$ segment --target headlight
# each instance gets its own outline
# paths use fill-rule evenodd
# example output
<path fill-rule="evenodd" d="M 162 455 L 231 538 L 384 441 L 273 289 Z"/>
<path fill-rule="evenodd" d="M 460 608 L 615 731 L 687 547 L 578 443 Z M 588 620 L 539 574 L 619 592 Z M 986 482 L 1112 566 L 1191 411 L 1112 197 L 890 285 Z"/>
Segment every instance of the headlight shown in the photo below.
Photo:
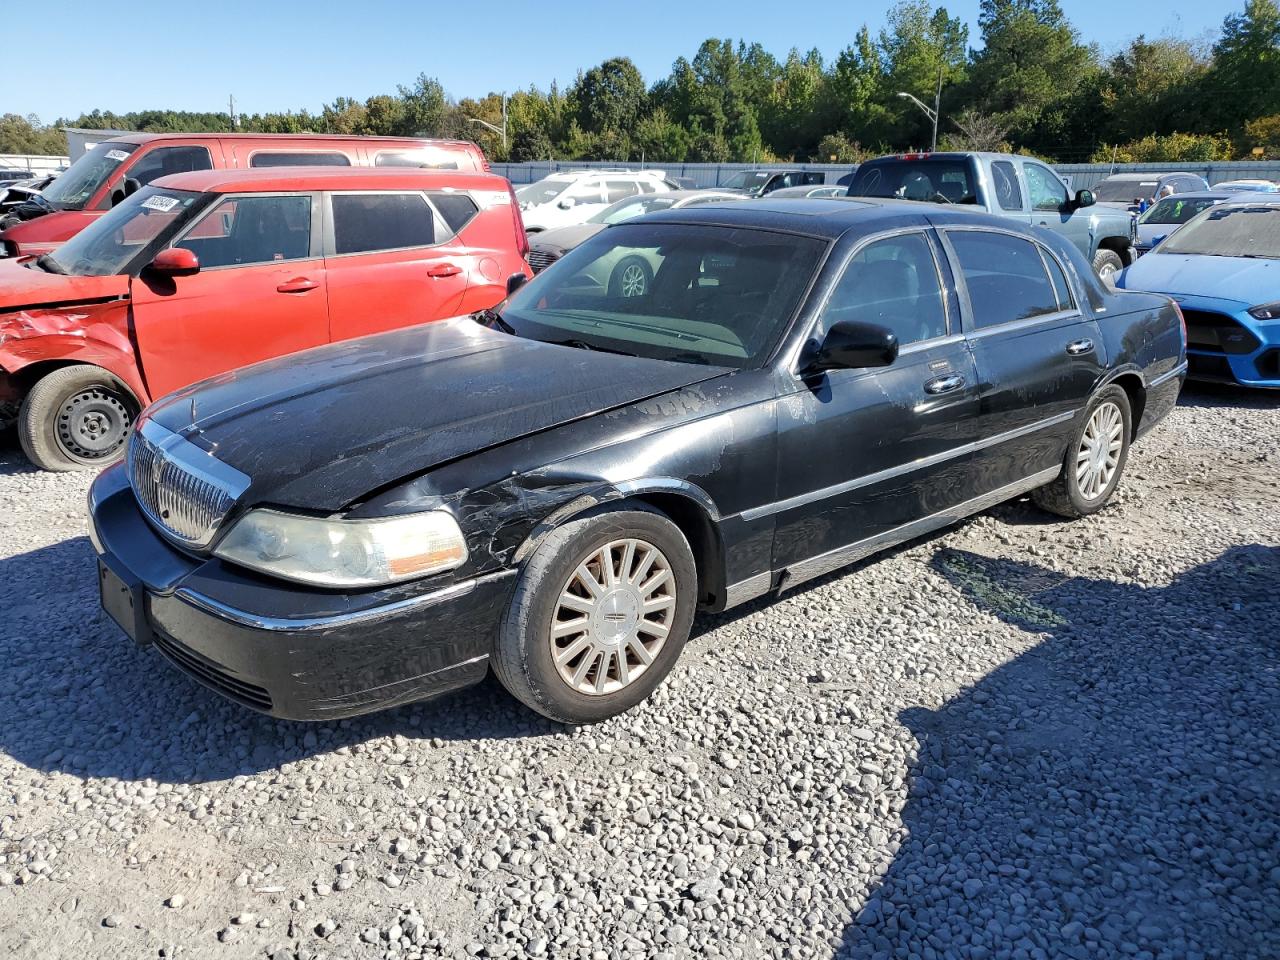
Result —
<path fill-rule="evenodd" d="M 1280 302 L 1269 303 L 1260 305 L 1249 308 L 1248 313 L 1256 319 L 1265 321 L 1270 320 L 1280 320 Z"/>
<path fill-rule="evenodd" d="M 213 552 L 221 558 L 284 579 L 330 587 L 357 587 L 382 585 L 450 570 L 464 563 L 468 553 L 461 530 L 451 514 L 435 511 L 377 519 L 324 519 L 291 514 L 268 509 L 256 509 L 241 518 Z"/>

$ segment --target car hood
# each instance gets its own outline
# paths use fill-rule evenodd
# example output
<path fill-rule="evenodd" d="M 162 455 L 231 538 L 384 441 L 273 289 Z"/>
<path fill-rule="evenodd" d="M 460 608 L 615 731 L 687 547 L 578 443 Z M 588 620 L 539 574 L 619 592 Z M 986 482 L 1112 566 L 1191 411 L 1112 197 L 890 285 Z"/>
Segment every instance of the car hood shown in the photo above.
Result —
<path fill-rule="evenodd" d="M 597 223 L 584 223 L 547 230 L 530 237 L 531 248 L 552 251 L 569 251 L 603 230 L 606 225 Z"/>
<path fill-rule="evenodd" d="M 1124 271 L 1119 283 L 1126 289 L 1217 298 L 1249 305 L 1280 300 L 1280 261 L 1275 260 L 1161 253 L 1162 247 L 1138 260 Z"/>
<path fill-rule="evenodd" d="M 83 211 L 66 211 L 58 210 L 45 212 L 41 207 L 41 214 L 14 224 L 3 231 L 3 238 L 17 243 L 20 249 L 25 249 L 28 245 L 51 249 L 76 234 L 93 219 Z"/>
<path fill-rule="evenodd" d="M 481 450 L 721 375 L 726 368 L 643 359 L 548 344 L 503 334 L 463 317 L 322 347 L 242 369 L 184 389 L 152 405 L 146 414 L 168 429 L 184 435 L 252 479 L 245 501 L 333 512 L 380 488 Z"/>
<path fill-rule="evenodd" d="M 51 273 L 35 266 L 32 261 L 8 258 L 0 260 L 0 314 L 34 308 L 44 308 L 99 302 L 126 296 L 129 289 L 129 277 L 125 275 L 97 276 L 70 276 Z"/>

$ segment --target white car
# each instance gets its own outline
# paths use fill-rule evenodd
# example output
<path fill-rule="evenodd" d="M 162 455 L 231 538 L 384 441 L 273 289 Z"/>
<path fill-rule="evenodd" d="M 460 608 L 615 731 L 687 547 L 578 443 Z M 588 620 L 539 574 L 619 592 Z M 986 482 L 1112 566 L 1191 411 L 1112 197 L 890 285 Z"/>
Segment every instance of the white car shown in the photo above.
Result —
<path fill-rule="evenodd" d="M 674 187 L 660 170 L 633 171 L 593 169 L 555 173 L 539 181 L 517 188 L 516 193 L 526 230 L 530 233 L 582 223 L 612 204 L 629 197 L 671 191 Z"/>

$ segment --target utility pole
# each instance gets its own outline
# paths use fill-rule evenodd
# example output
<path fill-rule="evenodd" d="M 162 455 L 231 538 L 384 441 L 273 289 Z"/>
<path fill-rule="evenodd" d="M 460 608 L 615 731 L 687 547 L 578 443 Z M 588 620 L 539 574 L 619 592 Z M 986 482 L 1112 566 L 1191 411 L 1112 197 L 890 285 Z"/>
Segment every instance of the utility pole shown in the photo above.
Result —
<path fill-rule="evenodd" d="M 229 95 L 229 112 L 231 128 L 233 131 L 237 129 L 238 125 L 235 109 L 235 104 L 234 95 Z"/>

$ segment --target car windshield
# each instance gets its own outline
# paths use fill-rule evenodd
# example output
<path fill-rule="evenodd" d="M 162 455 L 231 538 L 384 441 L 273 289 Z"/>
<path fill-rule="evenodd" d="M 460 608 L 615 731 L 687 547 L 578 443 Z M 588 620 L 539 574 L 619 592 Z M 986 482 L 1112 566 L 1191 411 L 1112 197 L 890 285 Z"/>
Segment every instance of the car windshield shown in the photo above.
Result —
<path fill-rule="evenodd" d="M 1236 192 L 1260 192 L 1269 193 L 1280 192 L 1280 186 L 1274 183 L 1262 181 L 1229 181 L 1216 186 Z"/>
<path fill-rule="evenodd" d="M 107 276 L 125 272 L 134 258 L 155 241 L 168 238 L 199 209 L 204 207 L 202 200 L 210 195 L 192 192 L 146 187 L 100 217 L 39 262 L 52 272 L 83 276 Z"/>
<path fill-rule="evenodd" d="M 1184 224 L 1196 215 L 1219 201 L 1213 198 L 1198 198 L 1188 199 L 1173 195 L 1158 202 L 1139 217 L 1139 223 L 1155 225 L 1168 224 Z"/>
<path fill-rule="evenodd" d="M 589 218 L 587 222 L 601 224 L 616 224 L 645 214 L 672 207 L 676 201 L 669 198 L 658 196 L 628 198 L 613 204 Z"/>
<path fill-rule="evenodd" d="M 99 144 L 80 158 L 46 188 L 41 195 L 49 204 L 60 210 L 82 210 L 102 184 L 109 179 L 120 165 L 137 149 L 137 145 L 107 142 Z"/>
<path fill-rule="evenodd" d="M 1229 257 L 1280 259 L 1280 205 L 1259 203 L 1255 205 L 1216 206 L 1204 212 L 1174 234 L 1155 250 L 1163 254 L 1186 254 Z"/>
<path fill-rule="evenodd" d="M 1157 180 L 1143 181 L 1105 179 L 1096 185 L 1093 191 L 1096 200 L 1108 202 L 1131 202 L 1140 198 L 1148 198 L 1154 195 L 1157 185 Z"/>
<path fill-rule="evenodd" d="M 559 181 L 543 180 L 520 187 L 516 192 L 517 199 L 522 206 L 534 206 L 550 202 L 558 196 L 571 184 L 567 181 Z"/>
<path fill-rule="evenodd" d="M 963 204 L 977 204 L 976 188 L 971 175 L 971 163 L 965 158 L 930 158 L 918 160 L 898 159 L 863 164 L 856 173 L 848 192 L 848 196 L 894 198 L 928 202 Z"/>
<path fill-rule="evenodd" d="M 514 293 L 501 315 L 502 324 L 518 336 L 591 350 L 622 353 L 655 359 L 737 367 L 760 366 L 779 341 L 797 308 L 824 249 L 824 241 L 760 230 L 700 225 L 640 222 L 620 225 L 597 234 Z"/>
<path fill-rule="evenodd" d="M 763 172 L 741 171 L 734 174 L 722 185 L 726 188 L 733 189 L 757 190 L 767 184 L 772 174 L 767 171 Z"/>

